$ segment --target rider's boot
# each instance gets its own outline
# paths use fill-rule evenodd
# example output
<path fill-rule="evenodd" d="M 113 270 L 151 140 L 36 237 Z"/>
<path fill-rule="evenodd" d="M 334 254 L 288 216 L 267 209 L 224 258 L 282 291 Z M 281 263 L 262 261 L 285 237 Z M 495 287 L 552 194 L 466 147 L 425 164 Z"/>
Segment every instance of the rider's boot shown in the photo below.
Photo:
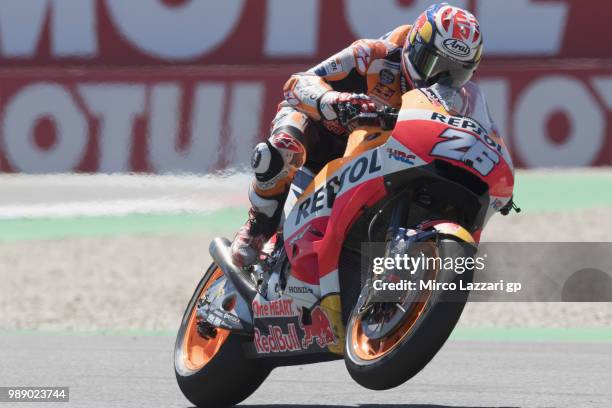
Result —
<path fill-rule="evenodd" d="M 251 202 L 251 207 L 248 214 L 248 220 L 238 231 L 231 246 L 232 260 L 235 265 L 239 267 L 244 267 L 252 265 L 257 261 L 265 244 L 274 234 L 278 228 L 280 211 L 277 210 L 282 203 L 284 197 L 264 198 L 258 195 L 251 186 L 249 193 L 249 198 Z"/>

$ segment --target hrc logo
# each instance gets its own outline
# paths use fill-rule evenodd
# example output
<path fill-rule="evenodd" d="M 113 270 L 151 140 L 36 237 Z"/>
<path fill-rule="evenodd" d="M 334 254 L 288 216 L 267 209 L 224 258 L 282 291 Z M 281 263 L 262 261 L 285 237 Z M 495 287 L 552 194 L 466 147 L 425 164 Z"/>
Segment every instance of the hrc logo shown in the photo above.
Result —
<path fill-rule="evenodd" d="M 400 150 L 395 149 L 391 148 L 387 148 L 388 157 L 393 159 L 407 164 L 412 165 L 414 164 L 414 159 L 416 159 L 416 156 L 412 154 L 407 154 L 407 153 Z"/>

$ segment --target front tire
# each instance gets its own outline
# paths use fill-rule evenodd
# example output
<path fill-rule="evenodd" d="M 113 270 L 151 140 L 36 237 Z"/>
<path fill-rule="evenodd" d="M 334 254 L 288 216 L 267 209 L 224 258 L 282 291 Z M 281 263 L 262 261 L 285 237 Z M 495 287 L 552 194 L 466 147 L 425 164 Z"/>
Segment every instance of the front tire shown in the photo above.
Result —
<path fill-rule="evenodd" d="M 345 364 L 352 378 L 363 387 L 375 390 L 385 390 L 401 385 L 422 370 L 431 360 L 440 349 L 448 338 L 460 317 L 470 292 L 451 292 L 452 301 L 448 301 L 449 294 L 444 291 L 435 291 L 423 296 L 413 312 L 407 314 L 406 319 L 397 330 L 382 339 L 370 340 L 361 329 L 360 311 L 357 305 L 352 311 L 347 326 L 345 350 Z M 435 278 L 437 282 L 454 282 L 458 288 L 462 280 L 464 285 L 473 280 L 473 270 L 469 270 L 462 274 L 458 274 L 451 271 L 440 271 Z M 440 250 L 440 257 L 451 256 Z M 441 242 L 455 242 L 447 239 Z"/>
<path fill-rule="evenodd" d="M 226 330 L 218 329 L 215 337 L 211 339 L 204 339 L 198 334 L 195 318 L 196 304 L 206 289 L 217 279 L 222 277 L 223 273 L 216 265 L 212 264 L 198 285 L 184 314 L 175 345 L 175 372 L 178 384 L 185 397 L 196 406 L 201 408 L 216 407 L 232 407 L 250 396 L 260 385 L 270 373 L 270 369 L 254 360 L 245 359 L 243 352 L 243 344 L 246 339 L 242 336 L 233 334 Z"/>

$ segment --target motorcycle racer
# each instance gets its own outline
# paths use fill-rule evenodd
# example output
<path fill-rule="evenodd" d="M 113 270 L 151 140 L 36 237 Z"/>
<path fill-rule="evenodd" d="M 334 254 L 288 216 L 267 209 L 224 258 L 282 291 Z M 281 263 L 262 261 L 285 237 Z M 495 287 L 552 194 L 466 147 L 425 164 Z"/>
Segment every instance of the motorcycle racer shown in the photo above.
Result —
<path fill-rule="evenodd" d="M 237 266 L 246 267 L 256 262 L 265 243 L 278 228 L 284 203 L 296 171 L 303 166 L 316 173 L 328 162 L 342 155 L 349 131 L 339 120 L 338 106 L 350 104 L 366 112 L 385 106 L 399 108 L 402 94 L 416 88 L 427 87 L 439 82 L 459 89 L 469 81 L 480 62 L 483 47 L 482 36 L 476 17 L 468 11 L 443 3 L 430 7 L 419 16 L 413 25 L 400 26 L 379 39 L 358 40 L 340 52 L 305 72 L 292 75 L 284 87 L 284 100 L 271 124 L 271 135 L 268 140 L 257 145 L 250 160 L 255 177 L 249 189 L 250 208 L 248 221 L 238 232 L 232 244 L 232 260 Z"/>

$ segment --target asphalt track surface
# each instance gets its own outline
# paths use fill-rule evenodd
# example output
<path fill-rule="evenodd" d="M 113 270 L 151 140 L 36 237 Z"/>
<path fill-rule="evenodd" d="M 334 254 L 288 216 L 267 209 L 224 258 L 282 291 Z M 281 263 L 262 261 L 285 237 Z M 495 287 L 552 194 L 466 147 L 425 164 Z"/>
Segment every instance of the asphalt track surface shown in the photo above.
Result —
<path fill-rule="evenodd" d="M 428 408 L 523 407 L 612 407 L 612 390 L 610 383 L 612 368 L 612 350 L 610 343 L 449 341 L 432 362 L 418 375 L 402 386 L 385 392 L 370 391 L 362 388 L 351 380 L 341 361 L 313 365 L 276 369 L 254 395 L 244 402 L 242 406 L 307 408 L 312 407 Z M 16 334 L 0 336 L 0 380 L 2 386 L 70 386 L 70 402 L 63 404 L 54 403 L 47 406 L 95 407 L 191 407 L 183 397 L 175 382 L 172 362 L 173 336 L 143 336 L 61 335 L 47 336 Z M 39 403 L 10 404 L 22 408 L 41 407 Z"/>

